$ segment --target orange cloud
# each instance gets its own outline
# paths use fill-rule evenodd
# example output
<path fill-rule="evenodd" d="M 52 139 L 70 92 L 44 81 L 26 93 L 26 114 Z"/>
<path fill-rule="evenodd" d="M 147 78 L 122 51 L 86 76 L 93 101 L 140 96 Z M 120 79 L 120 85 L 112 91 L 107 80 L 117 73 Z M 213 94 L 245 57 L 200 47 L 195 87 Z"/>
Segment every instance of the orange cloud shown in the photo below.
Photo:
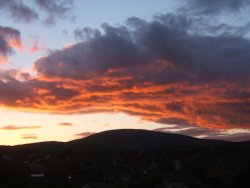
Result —
<path fill-rule="evenodd" d="M 9 125 L 7 126 L 1 127 L 0 129 L 5 130 L 10 130 L 10 131 L 14 130 L 18 130 L 31 129 L 38 129 L 42 127 L 40 126 L 21 126 Z"/>
<path fill-rule="evenodd" d="M 75 136 L 80 137 L 82 138 L 87 137 L 96 133 L 92 132 L 81 132 L 83 133 L 79 133 L 75 134 Z"/>
<path fill-rule="evenodd" d="M 76 113 L 113 112 L 124 112 L 133 115 L 140 116 L 143 120 L 159 122 L 168 124 L 189 125 L 200 126 L 213 129 L 217 128 L 221 129 L 238 127 L 245 128 L 249 128 L 249 98 L 242 99 L 241 95 L 250 92 L 248 88 L 243 89 L 239 84 L 226 83 L 219 82 L 200 85 L 192 85 L 184 83 L 155 85 L 149 82 L 145 83 L 136 82 L 136 79 L 128 79 L 134 84 L 131 86 L 124 80 L 106 76 L 98 78 L 98 74 L 95 80 L 78 81 L 72 82 L 66 79 L 46 82 L 42 81 L 30 80 L 20 83 L 20 86 L 25 86 L 24 97 L 14 95 L 18 100 L 14 100 L 14 104 L 8 103 L 4 105 L 13 105 L 13 108 L 17 108 L 30 111 L 59 113 L 63 114 Z M 22 93 L 22 90 L 17 90 L 16 93 Z M 3 93 L 4 97 L 11 98 Z M 240 87 L 242 90 L 235 89 Z"/>
<path fill-rule="evenodd" d="M 20 39 L 13 38 L 9 38 L 8 41 L 9 46 L 15 49 L 21 50 L 21 52 L 24 48 L 22 43 Z"/>
<path fill-rule="evenodd" d="M 63 123 L 59 123 L 56 125 L 63 126 L 73 126 L 73 124 L 69 122 L 61 122 Z"/>
<path fill-rule="evenodd" d="M 22 134 L 21 137 L 23 139 L 38 139 L 38 136 L 35 134 Z"/>
<path fill-rule="evenodd" d="M 47 51 L 47 48 L 45 44 L 41 45 L 43 44 L 39 44 L 39 42 L 35 40 L 33 40 L 32 43 L 32 45 L 28 50 L 29 53 L 36 53 L 42 51 Z"/>
<path fill-rule="evenodd" d="M 40 47 L 39 47 L 37 42 L 34 42 L 32 45 L 32 46 L 29 51 L 33 53 L 35 53 L 41 50 Z"/>
<path fill-rule="evenodd" d="M 7 40 L 9 47 L 14 48 L 12 49 L 16 49 L 22 52 L 34 54 L 32 53 L 36 53 L 42 51 L 46 51 L 47 49 L 46 45 L 44 43 L 43 45 L 38 42 L 38 41 L 33 38 L 31 38 L 31 46 L 26 45 L 23 43 L 22 42 L 19 38 L 15 38 L 9 37 Z"/>

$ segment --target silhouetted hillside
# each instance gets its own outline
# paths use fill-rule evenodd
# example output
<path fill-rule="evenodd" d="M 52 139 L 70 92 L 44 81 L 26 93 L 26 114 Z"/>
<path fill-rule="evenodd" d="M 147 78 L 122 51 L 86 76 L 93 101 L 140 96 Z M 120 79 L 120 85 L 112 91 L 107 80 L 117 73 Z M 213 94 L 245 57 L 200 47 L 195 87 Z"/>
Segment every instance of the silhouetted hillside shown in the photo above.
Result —
<path fill-rule="evenodd" d="M 103 149 L 161 149 L 180 149 L 203 148 L 212 147 L 232 143 L 224 141 L 218 140 L 199 139 L 183 135 L 174 134 L 151 131 L 146 130 L 130 129 L 121 129 L 119 130 L 114 130 L 106 131 L 99 133 L 80 139 L 64 143 L 65 142 L 44 142 L 28 144 L 12 146 L 1 146 L 0 150 L 24 151 L 41 152 L 59 152 L 71 150 L 76 150 Z M 247 143 L 241 143 L 242 147 L 246 147 Z M 237 146 L 241 144 L 235 143 Z"/>
<path fill-rule="evenodd" d="M 18 145 L 11 147 L 14 151 L 18 151 L 20 150 L 28 152 L 53 152 L 62 151 L 66 149 L 65 143 L 63 142 L 58 142 L 53 141 L 49 142 L 45 142 L 35 143 L 28 144 Z"/>
<path fill-rule="evenodd" d="M 125 187 L 129 188 L 140 187 L 157 187 L 161 188 L 170 187 L 186 187 L 191 188 L 195 187 L 200 188 L 206 187 L 217 188 L 219 187 L 226 188 L 236 187 L 241 188 L 249 187 L 250 151 L 250 142 L 229 142 L 214 140 L 209 140 L 193 138 L 188 136 L 150 131 L 142 130 L 133 130 L 124 129 L 101 132 L 81 139 L 65 142 L 46 142 L 12 146 L 0 146 L 0 187 L 7 188 L 21 187 L 30 188 L 71 188 L 94 187 L 106 187 L 110 188 L 117 187 Z"/>
<path fill-rule="evenodd" d="M 122 129 L 116 130 L 107 131 L 95 134 L 82 139 L 75 140 L 68 143 L 73 146 L 77 146 L 88 147 L 88 146 L 115 149 L 154 149 L 173 148 L 190 147 L 208 147 L 228 143 L 224 141 L 212 140 L 199 139 L 183 135 L 174 134 L 158 132 L 145 130 L 129 129 Z"/>

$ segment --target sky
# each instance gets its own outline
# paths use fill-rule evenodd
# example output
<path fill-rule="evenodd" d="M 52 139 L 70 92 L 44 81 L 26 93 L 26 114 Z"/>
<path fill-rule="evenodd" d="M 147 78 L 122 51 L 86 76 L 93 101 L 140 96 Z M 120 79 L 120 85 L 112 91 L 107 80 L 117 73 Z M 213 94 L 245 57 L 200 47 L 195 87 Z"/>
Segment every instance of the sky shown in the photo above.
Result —
<path fill-rule="evenodd" d="M 116 129 L 143 129 L 188 135 L 193 137 L 237 141 L 250 140 L 250 0 L 149 0 L 126 1 L 108 0 L 102 2 L 95 0 L 0 0 L 0 145 L 11 145 L 47 141 L 67 141 L 82 138 L 101 131 Z"/>

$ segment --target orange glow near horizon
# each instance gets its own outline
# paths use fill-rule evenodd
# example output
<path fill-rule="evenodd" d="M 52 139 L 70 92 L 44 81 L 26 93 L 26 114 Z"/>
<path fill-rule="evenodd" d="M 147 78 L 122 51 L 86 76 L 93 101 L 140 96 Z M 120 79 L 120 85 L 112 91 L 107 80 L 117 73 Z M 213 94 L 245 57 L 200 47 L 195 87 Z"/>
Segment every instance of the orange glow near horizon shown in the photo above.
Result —
<path fill-rule="evenodd" d="M 170 125 L 152 122 L 143 120 L 139 117 L 135 116 L 131 116 L 123 113 L 97 113 L 81 115 L 81 114 L 64 115 L 60 114 L 35 113 L 15 111 L 11 110 L 1 109 L 0 112 L 1 119 L 0 126 L 0 145 L 16 145 L 30 143 L 49 141 L 58 141 L 65 142 L 83 137 L 92 134 L 108 130 L 123 129 L 141 129 L 152 130 L 163 129 L 167 131 L 175 133 L 177 131 L 187 130 L 190 128 L 172 124 Z M 230 129 L 220 131 L 225 135 L 235 135 L 243 133 L 247 133 L 250 134 L 250 130 L 248 131 L 244 129 Z M 206 138 L 207 135 L 197 135 L 198 138 Z M 5 127 L 12 127 L 9 129 Z"/>
<path fill-rule="evenodd" d="M 31 129 L 8 130 L 0 129 L 0 145 L 15 145 L 29 143 L 48 141 L 67 141 L 71 140 L 78 139 L 80 133 L 90 132 L 95 133 L 107 130 L 120 129 L 128 128 L 131 129 L 148 129 L 150 130 L 162 127 L 164 125 L 151 122 L 143 121 L 138 117 L 131 116 L 121 113 L 106 113 L 88 114 L 82 115 L 78 114 L 70 115 L 48 114 L 21 112 L 10 110 L 2 109 L 0 112 L 1 120 L 0 124 L 0 128 L 6 126 L 10 125 L 14 125 L 17 127 L 31 127 Z M 59 123 L 71 122 L 72 126 L 60 126 Z M 39 126 L 42 128 L 34 129 Z"/>

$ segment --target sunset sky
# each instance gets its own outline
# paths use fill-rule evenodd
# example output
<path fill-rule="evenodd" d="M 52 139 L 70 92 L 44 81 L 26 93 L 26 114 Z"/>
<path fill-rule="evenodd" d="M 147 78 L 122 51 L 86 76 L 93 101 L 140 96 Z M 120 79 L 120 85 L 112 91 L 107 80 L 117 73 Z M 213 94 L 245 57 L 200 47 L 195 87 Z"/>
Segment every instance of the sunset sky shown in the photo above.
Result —
<path fill-rule="evenodd" d="M 110 0 L 0 0 L 0 141 L 0 145 L 12 145 L 45 141 L 67 141 L 87 136 L 105 130 L 128 128 L 170 132 L 204 138 L 238 141 L 250 140 L 250 0 L 244 0 L 128 0 L 124 1 Z"/>

